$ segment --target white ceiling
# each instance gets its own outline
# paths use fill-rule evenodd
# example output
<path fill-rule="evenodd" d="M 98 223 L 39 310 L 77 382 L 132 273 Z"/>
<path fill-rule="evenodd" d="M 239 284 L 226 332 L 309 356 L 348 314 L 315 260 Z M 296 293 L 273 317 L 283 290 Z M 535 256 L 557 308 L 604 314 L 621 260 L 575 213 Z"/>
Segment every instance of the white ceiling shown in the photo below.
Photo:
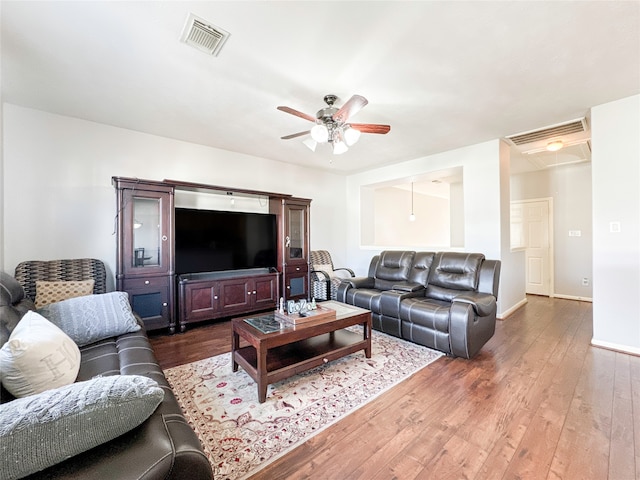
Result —
<path fill-rule="evenodd" d="M 128 2 L 4 1 L 0 4 L 2 61 L 2 101 L 60 114 L 271 159 L 347 173 L 416 158 L 586 116 L 592 106 L 640 93 L 640 2 L 473 1 L 465 2 L 202 1 Z M 312 115 L 324 106 L 323 96 L 336 93 L 339 106 L 353 94 L 365 95 L 370 104 L 351 119 L 356 122 L 391 124 L 388 135 L 363 134 L 358 144 L 338 157 L 319 147 L 315 154 L 301 144 L 305 137 L 283 141 L 279 137 L 308 129 L 311 123 L 275 109 L 282 104 Z M 209 56 L 178 40 L 190 11 L 231 33 L 218 57 Z"/>

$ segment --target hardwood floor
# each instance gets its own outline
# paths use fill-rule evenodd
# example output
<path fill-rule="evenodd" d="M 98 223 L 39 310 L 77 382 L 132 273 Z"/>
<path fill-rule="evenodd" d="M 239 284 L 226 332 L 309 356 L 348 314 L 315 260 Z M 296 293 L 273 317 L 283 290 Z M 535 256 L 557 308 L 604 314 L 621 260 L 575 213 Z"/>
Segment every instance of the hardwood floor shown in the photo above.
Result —
<path fill-rule="evenodd" d="M 589 346 L 592 335 L 592 303 L 530 296 L 528 304 L 497 325 L 496 334 L 473 360 L 442 358 L 268 466 L 252 478 L 257 479 L 434 479 L 539 479 L 640 480 L 640 358 Z M 230 351 L 230 332 L 229 321 L 190 329 L 184 334 L 152 337 L 153 347 L 163 368 Z"/>

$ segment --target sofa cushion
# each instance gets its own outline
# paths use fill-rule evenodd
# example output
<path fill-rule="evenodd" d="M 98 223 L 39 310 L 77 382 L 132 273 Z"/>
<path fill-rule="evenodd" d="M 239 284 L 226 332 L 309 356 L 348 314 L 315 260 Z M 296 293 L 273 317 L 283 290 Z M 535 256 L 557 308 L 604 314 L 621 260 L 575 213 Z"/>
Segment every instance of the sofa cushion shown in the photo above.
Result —
<path fill-rule="evenodd" d="M 22 318 L 11 334 L 8 341 L 0 349 L 0 379 L 6 390 L 16 397 L 22 397 L 35 394 L 45 390 L 59 387 L 74 382 L 79 372 L 81 356 L 78 346 L 59 328 L 35 312 L 29 311 Z"/>
<path fill-rule="evenodd" d="M 446 301 L 430 300 L 423 297 L 405 298 L 401 303 L 399 314 L 402 321 L 402 337 L 413 342 L 433 348 L 437 349 L 446 353 L 451 353 L 450 340 L 450 317 L 451 303 Z"/>
<path fill-rule="evenodd" d="M 77 383 L 0 405 L 0 479 L 16 479 L 41 470 L 117 437 L 139 425 L 150 416 L 164 398 L 164 391 L 151 379 L 140 376 L 108 376 Z"/>
<path fill-rule="evenodd" d="M 43 316 L 59 327 L 66 333 L 80 346 L 87 345 L 106 338 L 118 336 L 127 333 L 136 331 L 141 328 L 134 316 L 130 306 L 127 292 L 109 292 L 111 293 L 78 297 L 47 305 L 37 311 Z"/>
<path fill-rule="evenodd" d="M 93 293 L 95 281 L 91 280 L 72 281 L 36 281 L 36 293 L 35 304 L 38 309 L 48 304 L 57 302 L 76 297 L 90 295 Z"/>
<path fill-rule="evenodd" d="M 359 288 L 357 289 L 351 289 L 347 290 L 347 297 L 345 303 L 369 310 L 375 313 L 380 313 L 380 307 L 381 291 L 376 289 Z"/>
<path fill-rule="evenodd" d="M 479 274 L 484 255 L 475 253 L 443 252 L 436 255 L 431 268 L 431 274 L 429 278 L 429 284 L 427 288 L 426 296 L 438 300 L 449 301 L 461 291 L 472 291 L 477 289 Z"/>
<path fill-rule="evenodd" d="M 410 269 L 414 258 L 415 252 L 411 251 L 383 251 L 380 255 L 378 263 L 375 270 L 375 288 L 379 290 L 384 290 L 393 289 L 393 285 L 399 282 L 403 282 L 407 281 Z"/>
<path fill-rule="evenodd" d="M 414 259 L 409 276 L 409 281 L 420 284 L 426 287 L 433 262 L 435 256 L 435 252 L 417 252 L 414 257 Z"/>

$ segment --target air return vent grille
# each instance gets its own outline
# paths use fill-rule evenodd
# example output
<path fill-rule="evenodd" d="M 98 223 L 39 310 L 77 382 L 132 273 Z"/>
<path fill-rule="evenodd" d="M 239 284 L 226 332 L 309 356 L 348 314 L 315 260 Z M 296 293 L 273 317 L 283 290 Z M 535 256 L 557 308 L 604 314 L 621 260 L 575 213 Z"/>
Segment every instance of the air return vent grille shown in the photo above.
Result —
<path fill-rule="evenodd" d="M 220 50 L 226 41 L 230 34 L 224 30 L 211 24 L 205 20 L 190 13 L 187 18 L 181 37 L 182 41 L 206 53 L 217 56 Z"/>
<path fill-rule="evenodd" d="M 564 137 L 573 134 L 585 132 L 587 129 L 586 120 L 584 118 L 565 123 L 556 125 L 542 129 L 505 137 L 516 145 L 522 145 Z"/>

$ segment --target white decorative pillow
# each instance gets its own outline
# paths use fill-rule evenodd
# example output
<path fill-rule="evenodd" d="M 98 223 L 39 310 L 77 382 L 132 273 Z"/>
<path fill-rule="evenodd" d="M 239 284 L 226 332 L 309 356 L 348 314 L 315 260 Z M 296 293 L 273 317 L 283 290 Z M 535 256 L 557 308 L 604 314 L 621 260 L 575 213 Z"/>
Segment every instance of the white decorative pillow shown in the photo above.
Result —
<path fill-rule="evenodd" d="M 39 393 L 46 390 L 55 388 L 73 383 L 77 377 L 80 366 L 80 352 L 78 346 L 63 331 L 34 311 L 29 311 L 20 320 L 7 341 L 0 350 L 0 379 L 5 388 L 16 397 L 22 397 Z"/>
<path fill-rule="evenodd" d="M 332 264 L 315 264 L 317 265 L 313 265 L 313 270 L 318 271 L 322 271 L 328 274 L 330 278 L 334 276 L 335 274 L 331 265 Z"/>
<path fill-rule="evenodd" d="M 71 298 L 93 294 L 95 280 L 91 280 L 73 281 L 36 281 L 36 294 L 35 304 L 38 309 L 45 305 L 65 300 Z"/>
<path fill-rule="evenodd" d="M 164 397 L 164 392 L 153 379 L 141 376 L 124 376 L 116 375 L 95 378 L 6 403 L 0 405 L 0 478 L 10 480 L 17 479 L 39 471 L 116 438 L 144 422 L 155 410 Z"/>
<path fill-rule="evenodd" d="M 126 292 L 112 292 L 104 294 L 98 294 L 74 298 L 47 305 L 37 311 L 42 315 L 67 333 L 80 347 L 106 338 L 118 336 L 126 333 L 138 331 L 141 327 L 136 320 L 131 309 Z"/>

